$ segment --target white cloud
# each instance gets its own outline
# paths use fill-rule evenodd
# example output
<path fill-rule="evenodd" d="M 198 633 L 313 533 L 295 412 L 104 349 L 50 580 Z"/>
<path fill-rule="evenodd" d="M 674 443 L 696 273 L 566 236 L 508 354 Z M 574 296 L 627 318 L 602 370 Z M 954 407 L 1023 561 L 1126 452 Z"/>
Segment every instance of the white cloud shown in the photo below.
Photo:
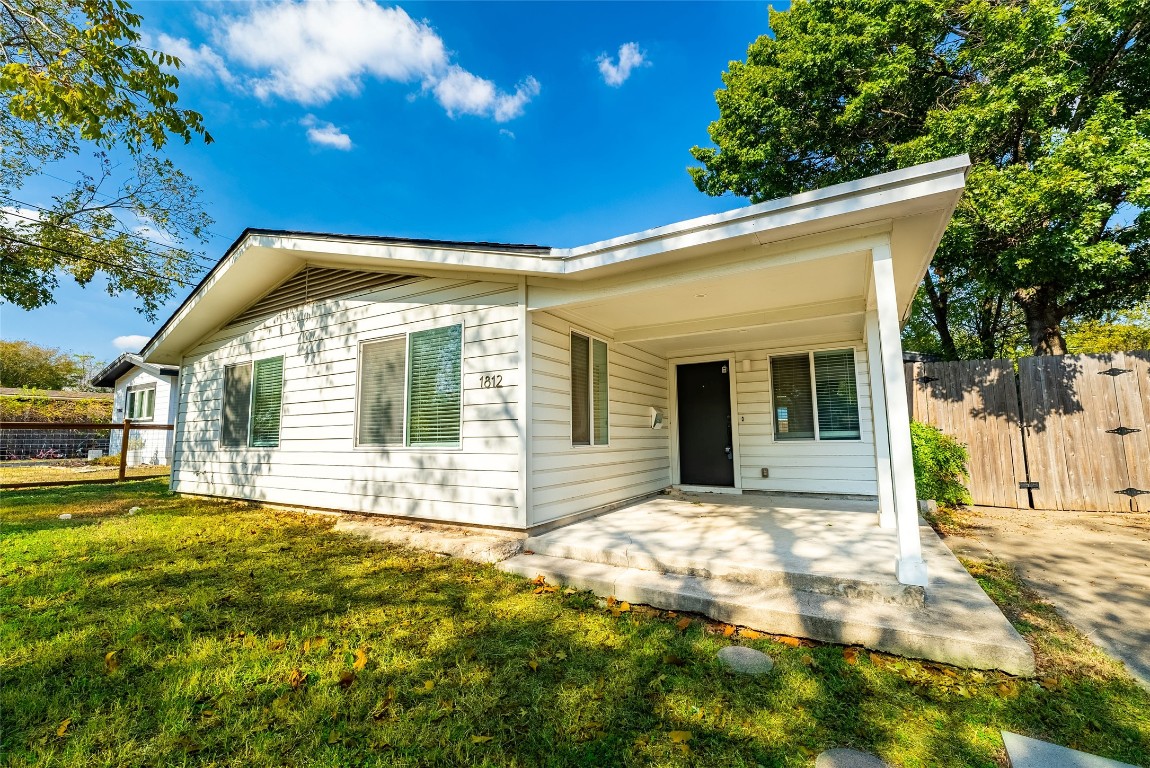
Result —
<path fill-rule="evenodd" d="M 645 52 L 641 51 L 636 42 L 629 42 L 619 46 L 617 63 L 605 52 L 600 55 L 597 60 L 599 70 L 603 77 L 605 83 L 614 87 L 619 87 L 628 79 L 635 68 L 650 65 Z"/>
<path fill-rule="evenodd" d="M 232 84 L 235 79 L 221 56 L 205 43 L 195 47 L 188 39 L 173 37 L 163 32 L 153 36 L 145 34 L 142 45 L 175 56 L 181 60 L 181 66 L 178 72 L 201 78 L 215 77 L 225 84 Z"/>
<path fill-rule="evenodd" d="M 505 136 L 511 139 L 516 139 L 516 134 L 510 130 L 502 127 L 499 131 L 499 135 Z"/>
<path fill-rule="evenodd" d="M 471 72 L 454 61 L 443 40 L 427 22 L 412 19 L 402 7 L 384 7 L 371 0 L 314 0 L 310 2 L 283 1 L 253 6 L 247 13 L 211 21 L 215 45 L 223 57 L 204 44 L 195 49 L 187 40 L 160 35 L 157 40 L 165 42 L 172 53 L 190 61 L 187 71 L 242 86 L 262 99 L 279 98 L 306 106 L 322 105 L 340 96 L 359 94 L 368 79 L 405 83 L 418 83 L 425 94 L 429 92 L 450 116 L 475 115 L 505 122 L 521 115 L 526 105 L 541 91 L 539 81 L 527 76 L 511 93 L 499 89 L 493 82 Z M 238 68 L 250 73 L 243 77 L 233 74 Z M 326 142 L 340 141 L 336 131 Z"/>
<path fill-rule="evenodd" d="M 123 335 L 117 337 L 112 340 L 112 344 L 118 349 L 123 352 L 138 352 L 149 340 L 149 336 L 139 335 Z"/>
<path fill-rule="evenodd" d="M 299 122 L 307 128 L 307 138 L 311 143 L 321 146 L 329 147 L 345 151 L 351 150 L 353 146 L 350 136 L 342 131 L 330 122 L 319 121 L 314 115 L 309 114 Z"/>
<path fill-rule="evenodd" d="M 0 223 L 12 228 L 17 229 L 31 226 L 41 220 L 41 212 L 37 210 L 15 206 L 0 206 Z"/>

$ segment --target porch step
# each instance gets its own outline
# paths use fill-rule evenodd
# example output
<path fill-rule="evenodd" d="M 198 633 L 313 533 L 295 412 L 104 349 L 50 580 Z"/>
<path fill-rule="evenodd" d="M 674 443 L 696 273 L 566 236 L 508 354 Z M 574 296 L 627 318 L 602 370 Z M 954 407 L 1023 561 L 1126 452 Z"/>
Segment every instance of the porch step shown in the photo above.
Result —
<path fill-rule="evenodd" d="M 816 593 L 781 583 L 767 587 L 728 580 L 654 571 L 534 553 L 517 555 L 496 565 L 499 569 L 529 578 L 543 576 L 550 581 L 588 590 L 625 601 L 669 610 L 695 612 L 719 621 L 763 631 L 849 645 L 859 645 L 875 650 L 973 668 L 998 669 L 1014 674 L 1033 674 L 1035 658 L 1026 643 L 993 606 L 989 615 L 979 601 L 943 600 L 936 606 L 916 607 L 896 603 L 854 599 L 846 595 Z"/>
<path fill-rule="evenodd" d="M 601 539 L 582 540 L 567 530 L 561 529 L 552 533 L 529 537 L 524 543 L 523 550 L 539 555 L 708 580 L 722 580 L 764 589 L 780 588 L 854 600 L 893 604 L 921 608 L 925 606 L 925 591 L 921 586 L 900 584 L 891 572 L 890 579 L 838 575 L 852 572 L 851 563 L 836 564 L 831 553 L 822 559 L 822 566 L 832 566 L 839 573 L 814 571 L 805 561 L 778 562 L 768 557 L 761 557 L 754 562 L 743 564 L 701 553 L 688 555 L 642 551 L 628 540 L 614 547 L 605 545 Z"/>

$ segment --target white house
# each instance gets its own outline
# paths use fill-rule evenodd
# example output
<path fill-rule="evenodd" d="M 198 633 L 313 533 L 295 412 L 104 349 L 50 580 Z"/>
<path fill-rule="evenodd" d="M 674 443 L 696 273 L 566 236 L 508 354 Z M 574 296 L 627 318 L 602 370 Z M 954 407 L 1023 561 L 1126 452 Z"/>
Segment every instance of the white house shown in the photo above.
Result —
<path fill-rule="evenodd" d="M 92 378 L 92 386 L 114 388 L 113 422 L 120 423 L 127 419 L 133 422 L 156 424 L 175 424 L 178 408 L 178 367 L 145 362 L 138 354 L 126 353 L 121 355 Z M 154 430 L 139 430 L 129 438 L 128 465 L 162 465 L 171 463 L 174 442 L 172 431 Z M 109 440 L 108 455 L 118 455 L 121 449 L 122 432 L 112 431 Z"/>
<path fill-rule="evenodd" d="M 829 494 L 876 499 L 881 526 L 898 528 L 892 568 L 904 584 L 924 584 L 899 328 L 962 191 L 969 160 L 960 156 L 574 248 L 246 230 L 140 353 L 155 374 L 138 365 L 115 374 L 118 395 L 130 382 L 163 380 L 165 367 L 179 368 L 179 399 L 171 488 L 180 492 L 530 531 L 583 516 L 671 487 L 739 493 Z M 167 409 L 157 388 L 155 414 Z"/>

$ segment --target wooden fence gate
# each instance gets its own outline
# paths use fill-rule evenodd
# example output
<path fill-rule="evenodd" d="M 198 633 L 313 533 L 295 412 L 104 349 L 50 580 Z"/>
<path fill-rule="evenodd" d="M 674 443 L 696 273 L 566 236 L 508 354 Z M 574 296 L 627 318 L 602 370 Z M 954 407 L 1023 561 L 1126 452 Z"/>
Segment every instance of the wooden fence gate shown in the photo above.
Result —
<path fill-rule="evenodd" d="M 1003 360 L 905 364 L 911 418 L 935 426 L 969 446 L 970 493 L 975 504 L 1002 507 L 1098 511 L 1150 511 L 1150 351 L 1095 355 L 1075 355 L 1021 358 L 1016 375 L 1011 361 Z"/>

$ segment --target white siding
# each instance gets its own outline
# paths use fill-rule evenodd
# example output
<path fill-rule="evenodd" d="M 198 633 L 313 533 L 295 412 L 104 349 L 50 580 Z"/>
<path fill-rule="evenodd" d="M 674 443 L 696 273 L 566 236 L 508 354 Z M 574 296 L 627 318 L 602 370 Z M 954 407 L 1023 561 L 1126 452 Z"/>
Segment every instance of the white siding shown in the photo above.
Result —
<path fill-rule="evenodd" d="M 116 381 L 114 392 L 113 421 L 119 423 L 124 419 L 129 388 L 155 386 L 156 390 L 153 418 L 150 423 L 159 424 L 172 424 L 179 406 L 175 394 L 177 383 L 177 376 L 158 376 L 140 368 L 134 368 Z M 128 465 L 133 466 L 144 464 L 167 464 L 172 460 L 173 436 L 172 431 L 152 430 L 140 430 L 132 433 L 129 439 Z M 111 432 L 108 449 L 109 455 L 119 455 L 122 432 Z"/>
<path fill-rule="evenodd" d="M 668 429 L 651 430 L 649 410 L 652 406 L 665 411 L 668 406 L 667 360 L 631 346 L 608 341 L 609 446 L 571 446 L 570 331 L 588 332 L 545 312 L 532 313 L 532 339 L 531 504 L 530 525 L 538 524 L 660 490 L 670 485 L 670 462 Z"/>
<path fill-rule="evenodd" d="M 877 495 L 877 488 L 873 425 L 866 349 L 862 341 L 854 339 L 835 344 L 820 345 L 819 349 L 854 348 L 857 386 L 859 402 L 861 439 L 850 441 L 774 441 L 768 359 L 770 355 L 809 351 L 801 348 L 776 349 L 737 353 L 735 366 L 742 489 L 749 490 L 843 494 Z M 743 372 L 743 360 L 751 360 L 751 371 Z M 764 467 L 769 469 L 769 478 L 761 478 L 761 471 Z"/>
<path fill-rule="evenodd" d="M 189 352 L 182 366 L 180 407 L 172 488 L 177 491 L 281 503 L 489 525 L 523 527 L 518 500 L 519 478 L 517 285 L 443 278 L 427 278 L 352 298 L 332 299 L 292 308 L 253 323 L 224 329 Z M 358 344 L 362 341 L 456 323 L 464 324 L 462 447 L 441 449 L 354 447 L 354 426 Z M 224 365 L 283 354 L 285 361 L 280 445 L 276 448 L 225 448 L 219 444 L 219 419 Z M 502 387 L 483 389 L 480 378 L 488 373 L 502 375 Z"/>

